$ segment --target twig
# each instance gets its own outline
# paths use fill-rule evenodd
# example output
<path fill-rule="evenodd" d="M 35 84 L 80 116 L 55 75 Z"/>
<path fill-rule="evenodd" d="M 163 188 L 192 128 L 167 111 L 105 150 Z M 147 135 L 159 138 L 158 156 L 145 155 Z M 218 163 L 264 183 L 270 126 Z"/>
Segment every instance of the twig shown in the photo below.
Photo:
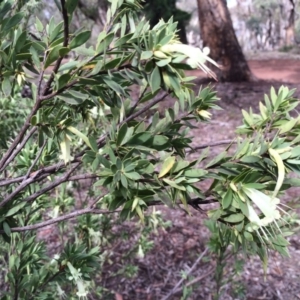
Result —
<path fill-rule="evenodd" d="M 44 149 L 48 140 L 46 138 L 42 146 L 36 156 L 36 157 L 33 162 L 29 169 L 28 168 L 27 174 L 26 174 L 24 179 L 22 180 L 25 181 L 30 175 L 32 170 L 41 156 Z"/>
<path fill-rule="evenodd" d="M 26 231 L 35 230 L 41 228 L 57 223 L 77 217 L 81 215 L 88 214 L 88 213 L 97 214 L 111 214 L 117 212 L 121 211 L 120 210 L 112 211 L 98 209 L 90 208 L 86 208 L 84 209 L 78 210 L 74 212 L 55 218 L 32 225 L 25 226 L 21 227 L 13 227 L 11 228 L 11 232 L 22 232 Z M 0 234 L 4 234 L 4 230 L 0 230 Z"/>
<path fill-rule="evenodd" d="M 83 174 L 71 176 L 68 179 L 68 181 L 76 181 L 86 179 L 95 179 L 98 177 L 97 175 L 85 173 L 86 174 Z M 22 182 L 24 180 L 25 176 L 22 176 L 18 177 L 7 179 L 0 180 L 0 187 L 10 185 L 10 184 Z M 45 178 L 44 176 L 42 177 L 36 177 L 35 175 L 35 182 L 39 181 Z M 50 175 L 50 173 L 48 174 L 43 173 L 43 175 L 46 175 L 46 177 Z M 41 174 L 41 173 L 42 172 L 38 173 Z"/>
<path fill-rule="evenodd" d="M 205 148 L 218 146 L 231 144 L 235 144 L 238 142 L 231 140 L 221 140 L 221 141 L 210 143 L 194 147 L 191 149 L 187 150 L 188 153 L 196 152 L 196 150 L 205 149 Z"/>
<path fill-rule="evenodd" d="M 212 267 L 209 271 L 202 275 L 198 277 L 197 277 L 186 284 L 185 286 L 188 287 L 202 280 L 206 277 L 207 277 L 215 271 L 214 267 L 213 269 Z"/>
<path fill-rule="evenodd" d="M 49 191 L 56 187 L 62 183 L 68 181 L 69 178 L 72 172 L 74 172 L 80 164 L 81 163 L 76 163 L 64 176 L 60 177 L 55 181 L 49 185 L 41 189 L 33 194 L 22 200 L 22 201 L 26 201 L 29 202 L 34 200 L 41 195 L 44 194 Z M 1 204 L 0 202 L 0 206 L 1 208 Z"/>
<path fill-rule="evenodd" d="M 45 70 L 44 67 L 44 66 L 46 59 L 47 55 L 45 50 L 43 61 L 43 65 L 40 71 L 38 82 L 37 89 L 37 94 L 39 98 L 41 94 L 41 88 L 44 75 Z"/>
<path fill-rule="evenodd" d="M 147 85 L 139 98 L 134 105 L 133 105 L 128 114 L 129 116 L 133 113 L 135 109 L 138 105 L 141 100 L 145 94 L 147 90 L 148 84 Z"/>
<path fill-rule="evenodd" d="M 173 294 L 175 294 L 178 289 L 181 285 L 185 279 L 183 277 L 175 286 L 162 300 L 166 300 L 170 298 Z M 207 247 L 204 251 L 198 258 L 193 265 L 189 270 L 186 275 L 187 276 L 195 269 L 198 264 L 202 259 L 207 252 L 208 252 L 208 248 Z"/>
<path fill-rule="evenodd" d="M 36 130 L 38 128 L 34 127 L 32 128 L 22 142 L 20 143 L 25 133 L 29 127 L 29 122 L 27 125 L 27 121 L 26 121 L 18 136 L 17 136 L 12 144 L 3 157 L 0 162 L 0 172 L 2 172 L 6 167 L 16 156 L 23 148 L 23 147 Z M 34 115 L 30 113 L 30 118 L 27 119 L 29 120 Z M 20 144 L 20 145 L 17 144 L 21 143 Z"/>
<path fill-rule="evenodd" d="M 144 107 L 142 109 L 131 115 L 124 120 L 119 124 L 122 125 L 124 123 L 128 122 L 137 117 L 143 113 L 149 110 L 151 107 L 165 99 L 169 94 L 167 93 L 166 92 L 163 96 L 154 100 L 150 103 Z"/>
<path fill-rule="evenodd" d="M 163 96 L 155 100 L 154 100 L 150 103 L 144 107 L 140 110 L 133 114 L 129 116 L 121 122 L 120 123 L 119 125 L 121 126 L 123 124 L 130 121 L 135 118 L 139 116 L 143 113 L 149 110 L 151 107 L 165 99 L 169 94 L 167 93 L 166 92 Z M 99 138 L 97 142 L 100 147 L 104 141 L 106 137 L 106 135 L 104 135 L 100 138 Z"/>
<path fill-rule="evenodd" d="M 16 189 L 3 200 L 0 203 L 0 208 L 2 207 L 11 200 L 19 193 L 23 190 L 29 185 L 34 182 L 34 178 L 28 178 L 28 179 L 23 181 Z"/>

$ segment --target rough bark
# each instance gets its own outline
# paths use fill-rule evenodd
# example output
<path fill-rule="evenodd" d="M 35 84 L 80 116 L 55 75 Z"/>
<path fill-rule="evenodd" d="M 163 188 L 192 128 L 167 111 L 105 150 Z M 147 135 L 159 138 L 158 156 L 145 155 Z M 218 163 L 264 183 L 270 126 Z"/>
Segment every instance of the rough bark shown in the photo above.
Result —
<path fill-rule="evenodd" d="M 248 81 L 254 79 L 237 39 L 232 23 L 231 17 L 227 7 L 226 0 L 197 0 L 201 35 L 203 42 L 203 46 L 208 46 L 210 49 L 210 57 L 219 63 L 224 67 L 220 70 L 215 70 L 220 81 L 226 81 L 235 82 Z"/>
<path fill-rule="evenodd" d="M 285 45 L 287 46 L 294 45 L 295 35 L 295 4 L 294 0 L 289 0 L 291 7 L 289 11 L 288 23 L 286 27 L 285 28 L 286 32 L 285 39 Z"/>

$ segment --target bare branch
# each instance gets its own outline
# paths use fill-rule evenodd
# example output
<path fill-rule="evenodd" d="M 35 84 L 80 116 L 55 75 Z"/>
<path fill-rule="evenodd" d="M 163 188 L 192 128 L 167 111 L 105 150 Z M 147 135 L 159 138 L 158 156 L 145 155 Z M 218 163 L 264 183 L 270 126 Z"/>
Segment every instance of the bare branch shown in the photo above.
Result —
<path fill-rule="evenodd" d="M 75 181 L 87 179 L 95 179 L 98 177 L 97 175 L 85 173 L 85 174 L 70 176 L 67 181 Z M 0 187 L 5 186 L 12 184 L 21 182 L 24 180 L 25 176 L 21 176 L 17 177 L 4 180 L 0 180 Z M 35 177 L 35 181 L 33 182 L 37 182 L 42 180 L 46 177 L 50 175 L 50 173 L 48 174 L 44 174 L 43 172 L 44 177 L 40 175 Z M 39 174 L 41 174 L 40 172 Z"/>
<path fill-rule="evenodd" d="M 26 136 L 20 144 L 20 142 L 22 139 L 27 130 L 30 126 L 29 122 L 34 113 L 31 113 L 27 120 L 20 131 L 20 132 L 3 157 L 0 162 L 0 172 L 4 172 L 3 171 L 11 161 L 15 160 L 14 159 L 17 155 L 23 148 L 26 143 L 29 139 L 34 133 L 37 129 L 36 127 L 33 127 Z"/>
<path fill-rule="evenodd" d="M 186 277 L 193 271 L 202 259 L 206 254 L 208 252 L 208 248 L 207 247 L 204 251 L 198 258 L 193 265 L 186 274 Z M 182 278 L 175 286 L 162 300 L 166 300 L 170 298 L 172 295 L 176 293 L 178 289 L 181 285 L 185 279 L 186 278 Z"/>
<path fill-rule="evenodd" d="M 78 216 L 90 213 L 93 214 L 111 214 L 117 212 L 121 211 L 120 210 L 112 211 L 98 209 L 92 208 L 86 208 L 84 209 L 78 210 L 74 212 L 52 219 L 35 224 L 22 227 L 15 227 L 11 228 L 11 232 L 21 232 L 39 229 L 50 225 L 64 221 L 74 218 L 78 217 Z M 0 230 L 0 234 L 4 233 L 4 230 Z"/>
<path fill-rule="evenodd" d="M 196 152 L 197 150 L 204 149 L 210 147 L 214 147 L 224 145 L 232 144 L 236 144 L 238 142 L 231 140 L 221 140 L 221 141 L 210 143 L 193 147 L 194 148 L 187 151 L 189 153 Z"/>
<path fill-rule="evenodd" d="M 43 188 L 31 195 L 24 199 L 22 200 L 29 202 L 34 200 L 43 194 L 51 190 L 64 182 L 68 181 L 68 179 L 73 172 L 75 171 L 80 164 L 81 163 L 76 163 L 75 165 L 62 176 L 57 179 L 53 182 L 47 186 Z M 1 204 L 0 202 L 0 206 L 1 208 Z"/>

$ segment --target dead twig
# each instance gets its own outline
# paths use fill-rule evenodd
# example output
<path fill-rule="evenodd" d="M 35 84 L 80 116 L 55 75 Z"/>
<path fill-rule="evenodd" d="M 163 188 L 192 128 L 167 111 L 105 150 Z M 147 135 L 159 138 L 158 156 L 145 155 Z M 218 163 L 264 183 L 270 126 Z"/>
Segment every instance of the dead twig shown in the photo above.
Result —
<path fill-rule="evenodd" d="M 185 279 L 186 278 L 181 278 L 171 291 L 161 300 L 168 300 L 172 295 L 176 293 L 181 285 Z M 186 277 L 193 271 L 202 259 L 206 254 L 208 252 L 208 248 L 206 248 L 203 253 L 199 256 L 193 265 L 188 272 L 187 271 Z"/>

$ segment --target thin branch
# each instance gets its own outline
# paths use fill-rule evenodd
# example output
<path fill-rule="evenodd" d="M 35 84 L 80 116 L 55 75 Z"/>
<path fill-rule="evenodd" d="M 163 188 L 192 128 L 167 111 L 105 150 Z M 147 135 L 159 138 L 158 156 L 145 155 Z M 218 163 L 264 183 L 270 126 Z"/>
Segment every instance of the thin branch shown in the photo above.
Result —
<path fill-rule="evenodd" d="M 40 196 L 51 190 L 64 182 L 68 181 L 69 176 L 70 178 L 71 173 L 75 171 L 80 164 L 81 163 L 76 163 L 66 174 L 60 177 L 55 181 L 49 185 L 43 188 L 31 195 L 24 199 L 22 200 L 29 202 L 34 200 Z M 1 204 L 0 202 L 0 206 L 1 208 Z"/>
<path fill-rule="evenodd" d="M 154 100 L 150 103 L 144 107 L 140 110 L 133 114 L 129 116 L 121 122 L 120 123 L 119 125 L 121 126 L 121 125 L 134 119 L 150 109 L 151 107 L 165 99 L 169 94 L 167 93 L 166 92 L 163 96 Z M 106 136 L 106 135 L 104 135 L 100 138 L 99 138 L 97 142 L 100 147 L 105 140 Z"/>
<path fill-rule="evenodd" d="M 0 208 L 2 207 L 10 201 L 19 193 L 23 190 L 29 185 L 34 182 L 34 178 L 28 178 L 28 179 L 23 181 L 15 190 L 0 202 Z"/>
<path fill-rule="evenodd" d="M 139 98 L 134 105 L 133 105 L 128 114 L 130 116 L 134 111 L 145 94 L 147 90 L 148 84 L 147 85 Z"/>
<path fill-rule="evenodd" d="M 63 19 L 64 27 L 64 36 L 63 47 L 67 47 L 68 46 L 69 32 L 69 23 L 68 12 L 67 12 L 65 0 L 60 0 L 61 4 L 62 10 L 61 9 Z M 49 79 L 46 84 L 43 90 L 42 95 L 45 96 L 49 91 L 51 85 L 54 79 L 55 74 L 58 72 L 59 68 L 64 57 L 59 57 L 56 62 L 52 72 Z"/>
<path fill-rule="evenodd" d="M 36 157 L 33 162 L 29 169 L 28 168 L 27 174 L 26 174 L 24 179 L 22 180 L 25 181 L 30 175 L 32 170 L 36 164 L 37 162 L 40 158 L 45 147 L 48 140 L 46 138 L 42 146 L 36 156 Z"/>
<path fill-rule="evenodd" d="M 120 210 L 112 211 L 98 209 L 92 208 L 86 208 L 84 209 L 78 210 L 74 212 L 55 218 L 35 224 L 22 227 L 13 227 L 11 228 L 11 232 L 22 232 L 26 231 L 35 230 L 41 228 L 58 223 L 64 221 L 74 218 L 78 217 L 78 216 L 90 213 L 93 214 L 111 214 L 117 212 L 121 211 Z M 0 234 L 4 234 L 4 230 L 0 230 Z"/>
<path fill-rule="evenodd" d="M 46 59 L 47 55 L 45 50 L 44 54 L 43 63 L 42 69 L 40 71 L 37 87 L 37 94 L 39 98 L 41 94 L 41 88 L 44 75 L 45 70 L 44 67 L 44 66 Z"/>
<path fill-rule="evenodd" d="M 164 93 L 164 95 L 159 98 L 158 98 L 154 100 L 150 103 L 144 107 L 140 110 L 133 114 L 129 116 L 119 124 L 122 125 L 124 123 L 126 123 L 134 119 L 150 109 L 153 106 L 158 103 L 162 101 L 169 95 L 168 93 Z"/>
<path fill-rule="evenodd" d="M 186 284 L 185 283 L 185 287 L 188 287 L 196 283 L 197 283 L 207 277 L 215 271 L 215 270 L 216 269 L 212 268 L 210 269 L 204 274 L 198 277 L 197 277 Z M 177 292 L 180 290 L 175 291 Z"/>
<path fill-rule="evenodd" d="M 83 174 L 71 176 L 68 179 L 68 181 L 75 181 L 87 179 L 95 179 L 99 177 L 97 175 L 85 173 L 86 174 Z M 25 176 L 19 176 L 21 177 L 17 177 L 5 180 L 6 179 L 0 180 L 0 187 L 5 186 L 12 184 L 21 182 L 24 180 Z M 48 174 L 42 173 L 46 176 L 39 177 L 35 177 L 35 181 L 33 182 L 41 181 L 41 180 L 50 175 L 50 173 Z M 41 174 L 40 172 L 39 174 Z"/>
<path fill-rule="evenodd" d="M 238 142 L 231 140 L 221 140 L 221 141 L 210 143 L 202 145 L 197 146 L 192 148 L 192 149 L 187 150 L 188 153 L 196 152 L 196 150 L 204 149 L 210 147 L 214 147 L 224 145 L 232 144 L 236 144 Z"/>
<path fill-rule="evenodd" d="M 20 142 L 22 139 L 25 133 L 30 126 L 28 122 L 34 114 L 31 113 L 29 117 L 25 123 L 20 131 L 19 135 L 17 136 L 3 157 L 0 162 L 0 172 L 2 172 L 7 166 L 17 155 L 23 148 L 23 147 L 29 139 L 37 129 L 36 127 L 33 127 L 26 136 L 20 144 Z"/>
<path fill-rule="evenodd" d="M 193 265 L 186 274 L 185 276 L 187 277 L 196 267 L 198 264 L 206 254 L 208 252 L 208 248 L 207 247 L 204 251 L 198 258 Z M 178 289 L 181 285 L 185 279 L 186 278 L 182 278 L 175 286 L 162 300 L 166 300 L 170 298 L 172 295 L 176 293 Z"/>

